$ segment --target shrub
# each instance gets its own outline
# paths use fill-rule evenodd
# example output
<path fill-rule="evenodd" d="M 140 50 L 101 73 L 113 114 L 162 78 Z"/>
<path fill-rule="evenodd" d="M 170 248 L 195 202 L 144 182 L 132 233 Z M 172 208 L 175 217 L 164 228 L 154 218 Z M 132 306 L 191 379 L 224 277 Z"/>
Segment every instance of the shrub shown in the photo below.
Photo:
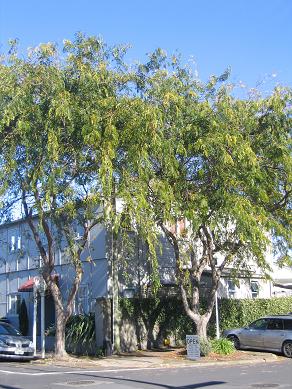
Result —
<path fill-rule="evenodd" d="M 72 342 L 74 343 L 78 343 L 82 345 L 96 341 L 95 340 L 95 321 L 93 315 L 88 315 L 82 314 L 84 315 L 77 315 L 71 316 L 66 324 L 66 341 Z"/>
<path fill-rule="evenodd" d="M 219 304 L 220 328 L 222 332 L 225 329 L 243 327 L 262 316 L 274 314 L 284 314 L 290 312 L 292 309 L 292 297 L 280 297 L 282 298 L 258 299 L 243 299 L 239 300 L 233 299 L 220 299 Z"/>
<path fill-rule="evenodd" d="M 79 315 L 74 315 L 69 318 L 66 324 L 65 332 L 66 348 L 67 352 L 72 352 L 78 354 L 90 355 L 93 354 L 97 356 L 102 355 L 102 350 L 94 348 L 95 342 L 95 319 L 93 314 L 83 314 Z M 55 324 L 46 329 L 46 336 L 55 336 L 55 329 L 56 331 Z"/>
<path fill-rule="evenodd" d="M 200 338 L 200 355 L 203 356 L 208 356 L 209 354 L 212 350 L 212 348 L 210 340 L 205 338 Z"/>
<path fill-rule="evenodd" d="M 228 355 L 233 353 L 235 350 L 233 343 L 229 340 L 225 338 L 220 338 L 218 339 L 214 339 L 211 341 L 212 351 L 218 354 L 224 355 Z"/>

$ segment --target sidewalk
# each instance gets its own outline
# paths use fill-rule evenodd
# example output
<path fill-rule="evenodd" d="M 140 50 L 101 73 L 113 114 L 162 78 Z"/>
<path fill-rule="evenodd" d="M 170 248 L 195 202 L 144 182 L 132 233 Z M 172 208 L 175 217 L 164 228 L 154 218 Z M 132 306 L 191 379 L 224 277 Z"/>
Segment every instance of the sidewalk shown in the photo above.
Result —
<path fill-rule="evenodd" d="M 70 368 L 93 369 L 113 369 L 156 368 L 184 367 L 222 365 L 229 365 L 271 362 L 283 360 L 283 357 L 270 353 L 265 353 L 253 351 L 237 351 L 233 354 L 228 356 L 222 356 L 211 354 L 207 357 L 202 357 L 195 361 L 189 360 L 182 350 L 172 349 L 168 350 L 146 351 L 139 351 L 132 353 L 125 353 L 108 357 L 99 358 L 70 356 L 61 360 L 55 359 L 53 354 L 48 354 L 44 360 L 38 359 L 31 362 L 34 364 L 44 364 Z"/>

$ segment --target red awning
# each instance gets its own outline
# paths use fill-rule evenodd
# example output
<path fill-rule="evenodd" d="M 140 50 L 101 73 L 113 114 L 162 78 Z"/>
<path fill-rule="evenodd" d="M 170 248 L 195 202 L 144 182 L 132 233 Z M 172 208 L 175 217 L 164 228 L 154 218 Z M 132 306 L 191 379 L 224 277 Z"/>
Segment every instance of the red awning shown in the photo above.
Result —
<path fill-rule="evenodd" d="M 33 291 L 33 288 L 35 284 L 35 277 L 32 277 L 32 278 L 23 283 L 18 289 L 19 292 L 29 292 Z M 56 281 L 57 282 L 58 282 L 59 276 L 59 274 L 53 274 L 52 276 L 51 274 L 51 279 Z M 36 278 L 38 278 L 37 276 Z"/>
<path fill-rule="evenodd" d="M 18 289 L 19 292 L 29 292 L 33 290 L 34 282 L 34 278 L 31 278 L 21 285 Z"/>

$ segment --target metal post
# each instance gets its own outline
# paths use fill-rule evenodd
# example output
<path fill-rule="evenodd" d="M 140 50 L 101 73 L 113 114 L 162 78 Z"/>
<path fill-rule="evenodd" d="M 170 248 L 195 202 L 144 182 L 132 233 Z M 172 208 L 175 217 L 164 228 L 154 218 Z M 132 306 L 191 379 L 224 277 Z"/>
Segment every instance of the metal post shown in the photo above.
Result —
<path fill-rule="evenodd" d="M 41 294 L 41 358 L 44 359 L 45 357 L 45 292 L 43 288 L 42 287 Z"/>
<path fill-rule="evenodd" d="M 38 286 L 34 285 L 33 290 L 33 341 L 34 351 L 34 355 L 36 355 L 36 344 L 37 326 L 37 287 Z"/>
<path fill-rule="evenodd" d="M 220 337 L 219 320 L 218 303 L 218 295 L 216 290 L 215 295 L 215 308 L 216 324 L 216 338 L 219 339 Z"/>

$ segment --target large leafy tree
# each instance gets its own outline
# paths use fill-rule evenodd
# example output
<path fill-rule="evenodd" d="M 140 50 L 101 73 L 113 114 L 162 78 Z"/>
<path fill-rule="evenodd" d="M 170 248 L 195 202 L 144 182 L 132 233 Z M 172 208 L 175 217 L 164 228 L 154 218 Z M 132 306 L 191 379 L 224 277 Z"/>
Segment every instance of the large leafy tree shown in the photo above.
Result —
<path fill-rule="evenodd" d="M 31 51 L 26 59 L 17 55 L 15 43 L 13 43 L 9 54 L 0 65 L 0 104 L 1 170 L 0 174 L 3 216 L 21 204 L 27 222 L 42 259 L 41 274 L 54 299 L 56 315 L 56 336 L 55 351 L 57 356 L 61 357 L 65 355 L 65 324 L 73 311 L 74 301 L 83 274 L 81 254 L 88 241 L 90 231 L 95 225 L 108 219 L 112 195 L 112 160 L 116 153 L 117 138 L 113 120 L 115 110 L 122 96 L 127 94 L 126 86 L 130 78 L 122 63 L 123 47 L 108 48 L 100 39 L 88 38 L 78 34 L 74 42 L 64 41 L 64 54 L 59 53 L 54 44 L 43 44 Z M 70 255 L 70 263 L 75 275 L 71 286 L 66 296 L 62 293 L 55 276 L 55 251 L 57 242 L 60 237 L 64 240 Z M 81 237 L 76 241 L 76 223 L 82 230 Z"/>
<path fill-rule="evenodd" d="M 176 261 L 176 276 L 186 313 L 194 322 L 200 336 L 206 337 L 208 324 L 214 305 L 216 292 L 223 272 L 236 279 L 239 275 L 248 274 L 256 269 L 267 277 L 270 269 L 266 257 L 267 251 L 273 249 L 279 260 L 283 261 L 287 259 L 291 242 L 291 137 L 291 91 L 278 89 L 266 98 L 240 100 L 233 97 L 224 84 L 227 78 L 227 73 L 217 78 L 213 76 L 207 84 L 198 83 L 189 70 L 181 67 L 174 58 L 170 64 L 162 52 L 156 52 L 147 65 L 140 68 L 137 76 L 142 98 L 150 104 L 155 106 L 158 113 L 149 124 L 154 132 L 138 162 L 137 172 L 130 191 L 138 206 L 135 210 L 134 220 L 148 221 L 154 235 L 158 225 L 173 248 Z M 210 284 L 205 296 L 208 301 L 203 311 L 200 292 L 203 274 L 209 274 Z"/>

